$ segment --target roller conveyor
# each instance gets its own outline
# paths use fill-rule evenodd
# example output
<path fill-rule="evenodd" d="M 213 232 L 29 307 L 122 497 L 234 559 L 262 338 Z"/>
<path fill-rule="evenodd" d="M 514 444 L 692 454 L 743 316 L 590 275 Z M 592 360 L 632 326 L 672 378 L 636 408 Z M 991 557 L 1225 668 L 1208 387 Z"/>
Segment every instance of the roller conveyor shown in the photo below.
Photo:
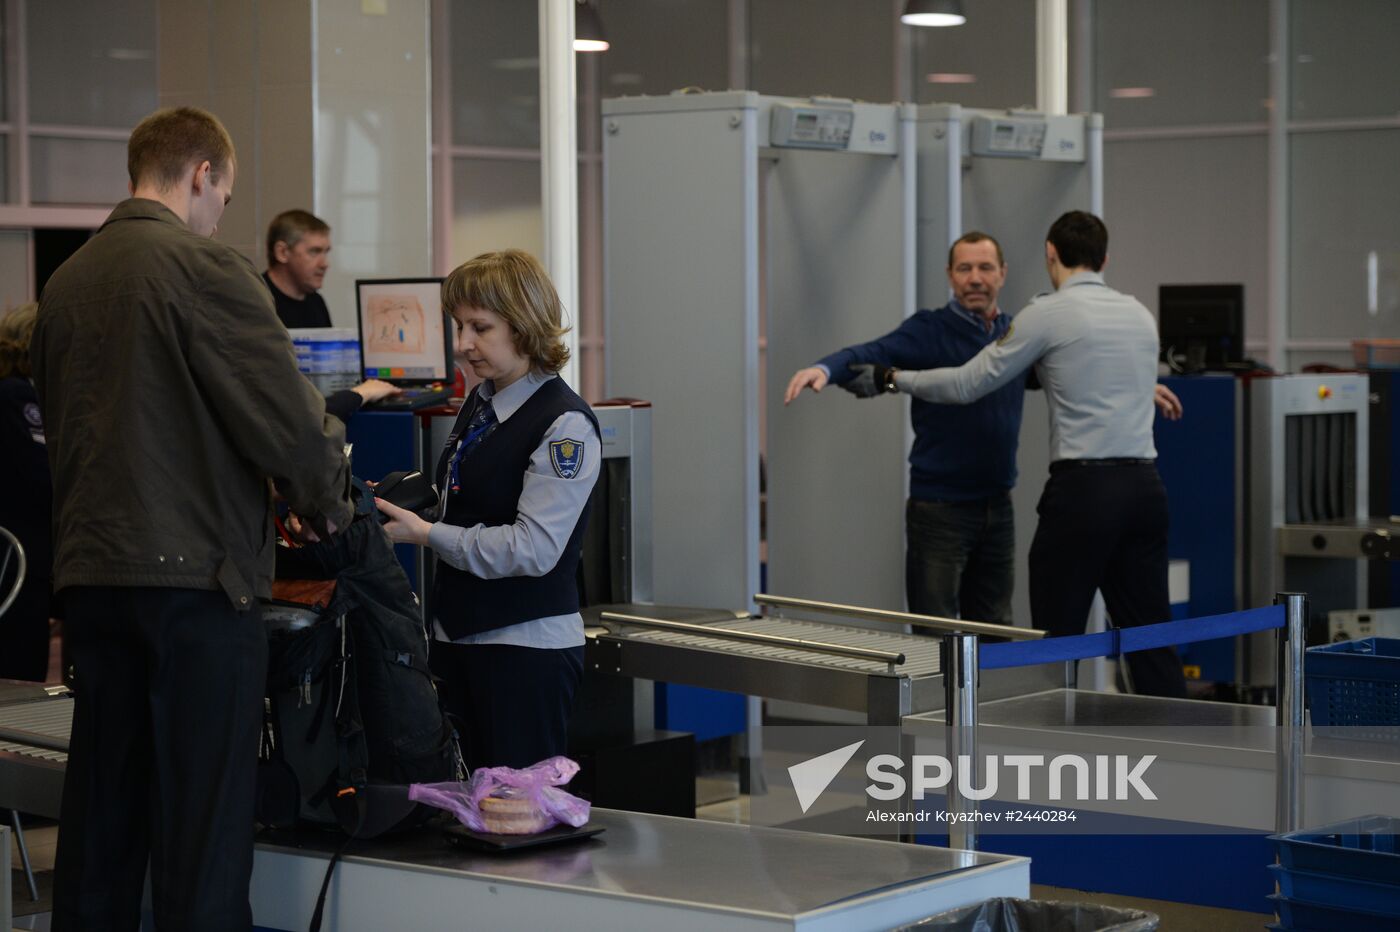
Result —
<path fill-rule="evenodd" d="M 69 735 L 71 730 L 73 706 L 71 694 L 63 687 L 20 686 L 8 684 L 0 691 L 0 806 L 51 818 L 58 818 Z"/>
<path fill-rule="evenodd" d="M 9 752 L 48 760 L 65 761 L 67 757 L 67 745 L 72 723 L 72 702 L 68 701 L 38 701 L 5 706 L 0 714 L 0 752 Z"/>
<path fill-rule="evenodd" d="M 650 605 L 600 606 L 584 611 L 589 634 L 587 663 L 599 670 L 644 679 L 689 685 L 861 712 L 871 724 L 897 725 L 906 715 L 943 709 L 944 691 L 939 659 L 940 641 L 935 637 L 822 621 L 785 617 L 753 617 L 743 613 L 699 610 Z M 1021 694 L 1063 685 L 1063 671 L 1052 666 L 986 671 L 982 677 L 981 694 L 987 698 Z M 816 643 L 825 647 L 888 655 L 885 659 L 848 656 L 795 644 L 775 643 L 759 644 L 688 630 L 651 630 L 608 618 L 656 619 L 762 636 L 779 641 Z"/>
<path fill-rule="evenodd" d="M 929 676 L 939 673 L 939 644 L 936 639 L 791 619 L 752 618 L 723 624 L 727 629 L 771 636 L 820 642 L 845 647 L 902 654 L 906 660 L 897 669 L 906 676 Z M 638 639 L 684 647 L 724 650 L 735 649 L 767 660 L 823 666 L 872 674 L 888 674 L 890 665 L 876 660 L 836 656 L 774 645 L 738 644 L 720 638 L 666 631 L 638 631 L 631 635 Z"/>

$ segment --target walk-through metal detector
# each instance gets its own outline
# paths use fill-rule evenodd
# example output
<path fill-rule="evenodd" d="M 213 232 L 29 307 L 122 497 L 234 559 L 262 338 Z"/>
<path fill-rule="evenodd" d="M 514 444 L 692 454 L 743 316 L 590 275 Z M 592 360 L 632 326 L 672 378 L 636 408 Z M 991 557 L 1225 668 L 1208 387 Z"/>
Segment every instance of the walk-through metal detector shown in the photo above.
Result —
<path fill-rule="evenodd" d="M 606 393 L 649 398 L 654 403 L 654 596 L 658 603 L 746 609 L 763 586 L 760 571 L 760 452 L 766 427 L 768 590 L 897 609 L 902 601 L 903 404 L 862 402 L 837 391 L 782 409 L 781 394 L 791 373 L 832 350 L 892 329 L 914 308 L 914 178 L 913 107 L 770 97 L 751 92 L 722 92 L 604 100 Z"/>
<path fill-rule="evenodd" d="M 1003 248 L 1009 273 L 998 303 L 1003 313 L 1017 314 L 1035 295 L 1052 290 L 1044 264 L 1045 235 L 1051 223 L 1065 211 L 1081 209 L 1103 216 L 1102 117 L 1098 114 L 1047 116 L 1031 112 L 971 109 L 951 104 L 920 105 L 917 120 L 919 192 L 918 233 L 919 307 L 941 307 L 949 298 L 946 270 L 949 246 L 966 231 L 981 230 L 997 238 Z M 1012 494 L 1016 517 L 1016 584 L 1012 616 L 1022 625 L 1030 622 L 1026 567 L 1036 524 L 1036 506 L 1049 473 L 1049 411 L 1041 392 L 1026 392 L 1018 455 L 1018 479 Z"/>
<path fill-rule="evenodd" d="M 1012 314 L 1048 286 L 1042 249 L 1048 224 L 1067 209 L 1102 211 L 1102 119 L 1097 115 L 1046 116 L 1020 111 L 969 110 L 956 105 L 880 105 L 767 97 L 747 91 L 612 99 L 603 103 L 605 178 L 605 294 L 608 329 L 607 394 L 649 397 L 655 404 L 655 599 L 663 603 L 744 609 L 760 587 L 760 449 L 766 450 L 767 592 L 899 610 L 905 605 L 903 512 L 907 492 L 908 406 L 890 399 L 859 400 L 836 390 L 783 407 L 782 393 L 791 374 L 837 348 L 885 334 L 916 308 L 945 304 L 947 248 L 964 230 L 984 229 L 1002 242 L 1010 270 L 1000 307 Z M 1028 394 L 1021 440 L 1017 566 L 1025 567 L 1038 499 L 1048 468 L 1048 414 L 1042 398 Z M 1029 622 L 1024 578 L 1017 586 L 1016 618 Z"/>

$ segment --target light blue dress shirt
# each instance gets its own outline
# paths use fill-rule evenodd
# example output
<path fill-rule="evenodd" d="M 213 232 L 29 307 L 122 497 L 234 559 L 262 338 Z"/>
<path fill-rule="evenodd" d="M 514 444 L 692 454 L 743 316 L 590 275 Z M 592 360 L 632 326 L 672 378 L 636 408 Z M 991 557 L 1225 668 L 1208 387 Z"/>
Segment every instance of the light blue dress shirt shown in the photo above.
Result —
<path fill-rule="evenodd" d="M 1159 343 L 1155 318 L 1138 300 L 1109 288 L 1100 273 L 1082 272 L 1067 278 L 1055 293 L 1036 298 L 1014 318 L 1008 333 L 960 367 L 898 372 L 894 380 L 897 388 L 927 402 L 967 404 L 1002 386 L 1034 365 L 1049 406 L 1051 459 L 1156 458 L 1152 429 Z"/>

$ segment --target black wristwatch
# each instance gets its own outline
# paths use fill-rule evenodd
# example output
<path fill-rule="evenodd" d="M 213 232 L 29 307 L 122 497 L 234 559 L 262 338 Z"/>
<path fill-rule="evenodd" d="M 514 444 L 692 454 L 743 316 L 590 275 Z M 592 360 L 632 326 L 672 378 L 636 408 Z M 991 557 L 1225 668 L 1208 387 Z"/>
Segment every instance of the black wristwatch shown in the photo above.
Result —
<path fill-rule="evenodd" d="M 898 389 L 895 381 L 895 377 L 898 371 L 895 367 L 891 367 L 885 370 L 885 380 L 882 386 L 882 390 L 887 393 L 896 393 Z"/>

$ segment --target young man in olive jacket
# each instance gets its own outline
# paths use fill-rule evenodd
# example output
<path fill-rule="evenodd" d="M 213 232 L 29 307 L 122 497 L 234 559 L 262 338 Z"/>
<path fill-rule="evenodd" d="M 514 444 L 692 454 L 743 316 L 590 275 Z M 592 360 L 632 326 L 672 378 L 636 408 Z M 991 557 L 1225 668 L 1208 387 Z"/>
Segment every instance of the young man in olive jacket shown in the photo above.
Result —
<path fill-rule="evenodd" d="M 63 602 L 77 692 L 54 884 L 54 929 L 136 928 L 148 858 L 156 922 L 161 929 L 249 929 L 255 768 L 266 664 L 266 641 L 256 604 L 269 593 L 273 568 L 272 483 L 307 525 L 324 535 L 349 522 L 348 473 L 340 421 L 326 417 L 320 394 L 297 371 L 291 345 L 258 274 L 243 256 L 211 238 L 232 192 L 236 168 L 232 141 L 218 119 L 199 109 L 159 110 L 135 127 L 127 156 L 132 197 L 118 206 L 94 237 L 53 274 L 43 293 L 31 351 L 54 481 L 54 585 Z"/>

